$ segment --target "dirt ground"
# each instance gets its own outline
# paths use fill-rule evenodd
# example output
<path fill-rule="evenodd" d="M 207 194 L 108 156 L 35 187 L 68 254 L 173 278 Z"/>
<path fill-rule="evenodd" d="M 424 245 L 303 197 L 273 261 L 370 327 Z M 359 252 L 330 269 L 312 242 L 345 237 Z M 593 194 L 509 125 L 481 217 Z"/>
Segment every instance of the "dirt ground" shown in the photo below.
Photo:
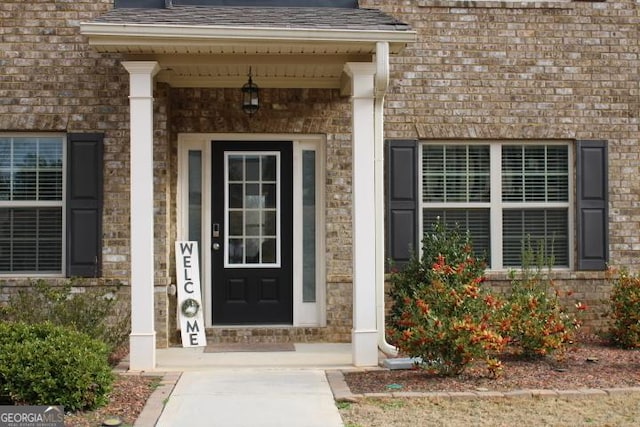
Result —
<path fill-rule="evenodd" d="M 353 393 L 388 392 L 391 385 L 394 391 L 475 391 L 479 389 L 491 391 L 504 391 L 522 389 L 566 389 L 631 387 L 640 386 L 640 350 L 627 350 L 611 347 L 600 341 L 593 341 L 569 347 L 562 361 L 557 361 L 553 356 L 541 359 L 524 360 L 511 356 L 502 357 L 503 369 L 502 375 L 496 379 L 488 377 L 486 368 L 481 364 L 474 365 L 457 377 L 443 377 L 420 370 L 390 371 L 386 370 L 346 373 L 344 377 Z"/>

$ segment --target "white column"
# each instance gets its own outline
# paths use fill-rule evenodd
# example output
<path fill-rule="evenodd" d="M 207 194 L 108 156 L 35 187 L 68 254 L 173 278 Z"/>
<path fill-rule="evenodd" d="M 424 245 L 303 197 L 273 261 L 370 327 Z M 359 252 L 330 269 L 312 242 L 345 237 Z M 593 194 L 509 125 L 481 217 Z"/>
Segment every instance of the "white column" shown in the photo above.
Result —
<path fill-rule="evenodd" d="M 153 187 L 153 79 L 159 68 L 158 63 L 153 61 L 127 61 L 121 63 L 130 74 L 130 195 L 131 247 L 130 251 L 131 267 L 131 323 L 130 346 L 130 370 L 137 371 L 155 369 L 155 340 L 156 336 L 154 322 L 154 228 Z"/>
<path fill-rule="evenodd" d="M 353 214 L 353 315 L 352 348 L 353 364 L 357 366 L 374 366 L 378 364 L 376 309 L 376 274 L 375 263 L 376 259 L 375 184 L 374 118 L 374 85 L 375 65 L 371 63 L 346 63 L 345 72 L 351 77 L 352 111 L 352 139 L 353 175 L 352 180 Z"/>

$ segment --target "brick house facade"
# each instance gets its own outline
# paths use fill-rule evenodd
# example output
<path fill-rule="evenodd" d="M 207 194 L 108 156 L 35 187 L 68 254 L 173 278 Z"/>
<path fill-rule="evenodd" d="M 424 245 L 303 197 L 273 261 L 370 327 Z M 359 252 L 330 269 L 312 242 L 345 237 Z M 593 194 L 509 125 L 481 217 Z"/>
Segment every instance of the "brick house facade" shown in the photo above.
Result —
<path fill-rule="evenodd" d="M 637 2 L 539 1 L 360 0 L 360 9 L 377 9 L 405 24 L 415 33 L 415 41 L 407 41 L 403 50 L 389 54 L 390 76 L 384 107 L 384 140 L 412 142 L 421 151 L 427 146 L 558 145 L 567 147 L 567 201 L 550 207 L 566 209 L 566 265 L 553 273 L 556 279 L 577 298 L 591 307 L 586 321 L 592 328 L 603 328 L 608 290 L 603 271 L 578 269 L 578 239 L 576 149 L 577 141 L 606 141 L 608 175 L 605 260 L 610 264 L 638 270 L 639 237 L 637 208 L 640 189 L 638 169 L 639 105 L 639 11 Z M 250 117 L 240 110 L 240 87 L 212 87 L 208 84 L 175 85 L 159 76 L 153 85 L 153 285 L 155 342 L 161 348 L 176 340 L 176 308 L 170 285 L 175 283 L 174 241 L 186 239 L 185 222 L 188 172 L 181 166 L 192 145 L 214 140 L 298 139 L 301 147 L 313 146 L 319 168 L 318 243 L 318 305 L 315 320 L 305 324 L 218 327 L 209 329 L 210 340 L 315 341 L 351 341 L 354 315 L 353 205 L 353 137 L 354 101 L 339 88 L 263 85 L 258 64 L 254 80 L 261 87 L 259 112 Z M 102 153 L 101 236 L 92 286 L 114 281 L 131 284 L 130 182 L 130 75 L 120 62 L 136 59 L 156 60 L 119 47 L 111 50 L 96 34 L 81 33 L 81 23 L 92 23 L 114 8 L 111 0 L 6 0 L 0 4 L 0 138 L 13 145 L 13 138 L 59 136 L 66 141 L 78 134 L 101 134 Z M 3 272 L 4 292 L 10 292 L 36 273 L 18 274 L 8 266 Z M 488 275 L 495 286 L 508 287 L 505 263 Z M 420 216 L 431 207 L 416 200 L 416 235 L 421 231 Z M 55 281 L 72 270 L 65 264 L 57 274 L 44 275 Z M 206 170 L 209 153 L 204 147 L 201 159 Z M 0 209 L 16 209 L 4 199 L 0 200 Z M 70 262 L 70 242 L 66 242 L 67 255 L 61 261 Z M 7 234 L 0 236 L 3 243 L 11 239 Z M 206 235 L 202 247 L 212 244 Z M 416 159 L 417 170 L 425 166 Z"/>

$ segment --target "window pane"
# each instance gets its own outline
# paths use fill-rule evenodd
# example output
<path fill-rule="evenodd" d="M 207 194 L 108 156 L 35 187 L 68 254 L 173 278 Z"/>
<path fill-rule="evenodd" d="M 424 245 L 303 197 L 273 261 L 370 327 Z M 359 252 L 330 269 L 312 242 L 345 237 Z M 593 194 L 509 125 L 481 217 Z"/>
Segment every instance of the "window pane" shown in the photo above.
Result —
<path fill-rule="evenodd" d="M 512 202 L 546 202 L 551 201 L 568 202 L 568 146 L 550 145 L 505 145 L 502 149 L 502 183 L 503 201 Z"/>
<path fill-rule="evenodd" d="M 0 273 L 16 272 L 21 273 L 31 272 L 52 273 L 61 273 L 62 269 L 62 208 L 0 208 Z"/>
<path fill-rule="evenodd" d="M 488 202 L 490 197 L 490 166 L 489 145 L 474 145 L 470 146 L 460 145 L 424 145 L 422 155 L 423 178 L 422 189 L 424 202 Z"/>
<path fill-rule="evenodd" d="M 264 230 L 263 235 L 268 236 L 276 236 L 276 211 L 263 211 L 264 219 Z"/>
<path fill-rule="evenodd" d="M 63 137 L 0 137 L 0 201 L 20 201 L 32 206 L 18 208 L 10 207 L 0 207 L 0 273 L 29 273 L 34 272 L 60 274 L 62 270 L 62 237 L 63 233 L 62 212 L 63 186 Z M 58 202 L 56 207 L 39 207 L 41 201 Z"/>
<path fill-rule="evenodd" d="M 239 209 L 243 208 L 243 184 L 230 184 L 229 187 L 228 197 L 229 201 L 229 208 Z"/>
<path fill-rule="evenodd" d="M 252 239 L 246 239 L 246 263 L 251 264 L 256 264 L 260 263 L 260 239 L 250 238 Z"/>
<path fill-rule="evenodd" d="M 264 239 L 262 245 L 262 263 L 276 263 L 276 244 L 277 240 L 274 238 L 272 239 Z"/>
<path fill-rule="evenodd" d="M 522 254 L 526 251 L 531 251 L 535 254 L 541 251 L 549 264 L 553 266 L 568 266 L 568 249 L 569 245 L 568 232 L 568 209 L 505 209 L 503 213 L 503 265 L 508 266 L 520 266 L 522 262 Z"/>
<path fill-rule="evenodd" d="M 26 201 L 31 200 L 35 201 L 40 200 L 62 200 L 63 165 L 62 150 L 62 138 L 43 138 L 19 137 L 17 138 L 0 138 L 0 200 L 15 200 Z"/>
<path fill-rule="evenodd" d="M 188 204 L 188 240 L 198 242 L 200 247 L 202 224 L 202 151 L 191 150 L 188 154 Z"/>
<path fill-rule="evenodd" d="M 303 257 L 303 302 L 316 302 L 316 194 L 315 190 L 316 182 L 315 175 L 316 171 L 315 166 L 315 151 L 303 151 L 302 179 L 303 189 Z"/>
<path fill-rule="evenodd" d="M 243 181 L 244 175 L 244 162 L 242 156 L 229 156 L 228 167 L 228 177 L 229 181 Z"/>
<path fill-rule="evenodd" d="M 260 211 L 247 211 L 246 213 L 245 236 L 260 236 L 261 227 L 260 216 Z"/>
<path fill-rule="evenodd" d="M 260 184 L 246 184 L 246 190 L 245 207 L 250 209 L 253 208 L 259 208 L 264 206 L 263 198 L 260 193 Z"/>
<path fill-rule="evenodd" d="M 488 262 L 490 261 L 490 209 L 423 209 L 423 229 L 426 234 L 433 229 L 433 225 L 439 220 L 444 224 L 447 229 L 455 229 L 457 226 L 462 233 L 468 232 L 471 240 L 475 256 L 483 259 Z"/>
<path fill-rule="evenodd" d="M 262 156 L 262 181 L 271 181 L 276 182 L 276 164 L 277 166 L 276 156 Z"/>
<path fill-rule="evenodd" d="M 247 156 L 245 160 L 246 172 L 246 181 L 260 181 L 260 158 L 255 156 Z"/>
<path fill-rule="evenodd" d="M 229 236 L 243 236 L 243 228 L 244 220 L 242 211 L 229 211 Z"/>
<path fill-rule="evenodd" d="M 229 251 L 228 259 L 230 264 L 242 264 L 244 261 L 244 246 L 243 239 L 229 239 L 228 251 Z"/>

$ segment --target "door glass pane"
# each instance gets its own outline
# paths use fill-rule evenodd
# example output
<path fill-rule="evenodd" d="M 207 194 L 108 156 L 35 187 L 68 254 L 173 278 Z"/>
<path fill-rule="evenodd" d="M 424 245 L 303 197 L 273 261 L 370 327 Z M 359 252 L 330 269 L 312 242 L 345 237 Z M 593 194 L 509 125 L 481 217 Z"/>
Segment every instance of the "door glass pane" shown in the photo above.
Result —
<path fill-rule="evenodd" d="M 242 211 L 234 211 L 229 213 L 229 232 L 230 236 L 243 236 L 243 230 L 244 220 Z"/>
<path fill-rule="evenodd" d="M 303 302 L 316 302 L 316 195 L 315 190 L 316 186 L 315 151 L 303 151 L 302 177 L 303 193 Z"/>
<path fill-rule="evenodd" d="M 229 206 L 231 208 L 243 208 L 243 184 L 229 184 L 228 190 Z"/>
<path fill-rule="evenodd" d="M 260 161 L 259 157 L 247 156 L 246 159 L 246 181 L 259 181 L 260 171 Z"/>
<path fill-rule="evenodd" d="M 229 264 L 243 264 L 244 258 L 244 248 L 243 239 L 233 238 L 229 239 L 228 252 L 228 260 Z"/>
<path fill-rule="evenodd" d="M 276 263 L 276 238 L 271 238 L 269 239 L 264 239 L 262 246 L 262 263 Z"/>
<path fill-rule="evenodd" d="M 276 211 L 264 211 L 264 228 L 263 235 L 268 236 L 276 236 Z"/>
<path fill-rule="evenodd" d="M 260 264 L 260 239 L 250 238 L 252 239 L 246 239 L 246 264 Z"/>
<path fill-rule="evenodd" d="M 246 193 L 245 206 L 248 208 L 260 208 L 262 204 L 259 184 L 246 184 Z"/>
<path fill-rule="evenodd" d="M 262 184 L 262 193 L 264 196 L 264 207 L 269 208 L 275 208 L 277 200 L 276 199 L 277 196 L 276 191 L 276 184 Z"/>
<path fill-rule="evenodd" d="M 246 219 L 245 236 L 260 236 L 261 232 L 260 211 L 256 210 L 246 211 Z"/>
<path fill-rule="evenodd" d="M 279 237 L 278 233 L 279 209 L 279 202 L 277 177 L 279 176 L 279 153 L 248 152 L 236 153 L 226 155 L 226 178 L 227 198 L 226 215 L 228 227 L 227 231 L 226 264 L 236 266 L 277 267 L 279 263 Z"/>
<path fill-rule="evenodd" d="M 238 156 L 230 156 L 228 161 L 229 175 L 229 181 L 243 181 L 244 173 L 244 166 L 242 157 Z"/>

